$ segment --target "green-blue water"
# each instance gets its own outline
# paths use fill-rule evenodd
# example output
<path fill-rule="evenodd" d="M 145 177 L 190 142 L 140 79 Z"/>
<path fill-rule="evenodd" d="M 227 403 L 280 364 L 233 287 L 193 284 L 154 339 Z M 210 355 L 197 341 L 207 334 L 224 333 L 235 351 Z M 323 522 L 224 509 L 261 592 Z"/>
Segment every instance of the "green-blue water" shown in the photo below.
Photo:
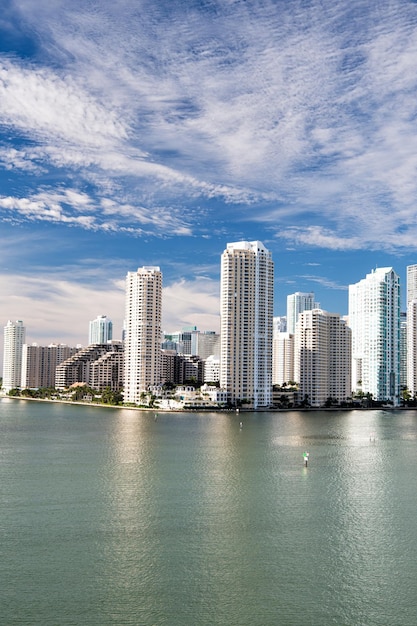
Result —
<path fill-rule="evenodd" d="M 392 412 L 216 414 L 152 414 L 118 409 L 105 409 L 1 399 L 0 408 L 0 624 L 15 625 L 256 626 L 374 626 L 415 626 L 417 622 L 417 411 Z M 309 468 L 303 467 L 303 451 L 310 452 Z"/>

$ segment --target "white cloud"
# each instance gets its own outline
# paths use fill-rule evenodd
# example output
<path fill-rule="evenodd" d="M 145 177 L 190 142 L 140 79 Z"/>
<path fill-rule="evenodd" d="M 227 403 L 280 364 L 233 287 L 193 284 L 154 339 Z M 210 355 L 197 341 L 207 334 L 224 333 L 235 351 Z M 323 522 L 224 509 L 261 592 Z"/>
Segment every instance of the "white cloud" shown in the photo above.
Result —
<path fill-rule="evenodd" d="M 219 332 L 219 326 L 220 322 L 219 313 L 220 309 L 219 292 L 219 284 L 211 279 L 198 277 L 194 280 L 188 280 L 182 279 L 172 284 L 165 287 L 163 291 L 163 320 L 164 328 L 167 332 L 172 331 L 179 330 L 185 326 L 195 325 L 201 330 L 214 330 Z"/>
<path fill-rule="evenodd" d="M 107 110 L 81 88 L 72 77 L 59 77 L 50 70 L 31 67 L 22 67 L 10 61 L 4 61 L 0 67 L 0 119 L 4 125 L 10 125 L 23 131 L 37 134 L 41 137 L 55 136 L 80 146 L 92 146 L 104 148 L 126 137 L 128 131 L 113 111 Z"/>
<path fill-rule="evenodd" d="M 161 207 L 146 208 L 125 204 L 120 204 L 108 198 L 94 199 L 86 193 L 71 189 L 42 190 L 28 198 L 0 197 L 0 207 L 11 214 L 11 219 L 18 222 L 20 218 L 76 225 L 89 230 L 117 231 L 135 234 L 146 233 L 157 235 L 166 233 L 187 236 L 192 234 L 191 229 L 180 209 Z"/>
<path fill-rule="evenodd" d="M 183 209 L 184 225 L 176 216 L 170 228 L 179 235 L 194 232 L 195 217 L 187 208 L 200 197 L 238 205 L 244 219 L 275 223 L 287 240 L 335 249 L 358 249 L 383 243 L 390 247 L 408 245 L 415 235 L 414 200 L 417 194 L 417 140 L 415 134 L 417 76 L 414 68 L 417 51 L 416 4 L 384 1 L 365 5 L 362 0 L 329 4 L 293 2 L 218 3 L 216 12 L 208 14 L 206 4 L 188 6 L 185 19 L 183 4 L 139 3 L 127 0 L 120 4 L 104 0 L 98 6 L 79 1 L 17 0 L 21 20 L 43 45 L 32 65 L 5 59 L 0 74 L 0 116 L 4 124 L 36 144 L 30 150 L 2 148 L 0 155 L 6 169 L 57 168 L 66 184 L 69 176 L 95 184 L 98 197 L 106 196 L 107 206 L 96 199 L 80 216 L 68 215 L 60 203 L 55 214 L 50 204 L 35 205 L 41 200 L 27 194 L 34 205 L 26 208 L 32 219 L 53 219 L 84 224 L 86 228 L 121 229 L 132 235 L 158 228 L 170 214 L 172 203 Z M 398 234 L 393 215 L 399 216 L 404 229 Z"/>

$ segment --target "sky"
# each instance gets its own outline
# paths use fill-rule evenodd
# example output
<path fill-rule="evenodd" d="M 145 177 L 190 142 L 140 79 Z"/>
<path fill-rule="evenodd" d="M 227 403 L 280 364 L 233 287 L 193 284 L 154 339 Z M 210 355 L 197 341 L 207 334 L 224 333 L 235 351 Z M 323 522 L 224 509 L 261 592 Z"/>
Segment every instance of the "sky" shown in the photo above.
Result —
<path fill-rule="evenodd" d="M 0 325 L 19 318 L 25 323 L 27 342 L 88 344 L 88 322 L 103 314 L 113 319 L 115 339 L 122 337 L 125 274 L 144 265 L 159 265 L 163 274 L 163 329 L 169 333 L 194 324 L 202 330 L 219 330 L 219 259 L 228 242 L 261 240 L 272 253 L 275 265 L 275 315 L 286 315 L 286 296 L 296 291 L 313 291 L 323 310 L 347 314 L 348 288 L 376 267 L 393 267 L 400 276 L 404 293 L 406 266 L 417 262 L 417 2 L 409 0 L 198 0 L 2 0 L 0 28 Z"/>

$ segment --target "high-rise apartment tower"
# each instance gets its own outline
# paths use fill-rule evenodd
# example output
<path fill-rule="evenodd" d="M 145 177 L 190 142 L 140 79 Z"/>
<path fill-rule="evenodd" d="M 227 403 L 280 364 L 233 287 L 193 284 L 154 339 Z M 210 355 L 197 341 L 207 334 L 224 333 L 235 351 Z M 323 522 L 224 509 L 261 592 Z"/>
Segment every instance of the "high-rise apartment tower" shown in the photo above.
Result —
<path fill-rule="evenodd" d="M 413 397 L 417 392 L 417 264 L 407 266 L 407 304 L 406 327 L 406 359 L 407 363 L 406 370 L 406 380 L 404 382 Z"/>
<path fill-rule="evenodd" d="M 221 258 L 221 339 L 220 384 L 227 392 L 232 403 L 246 402 L 254 408 L 270 406 L 271 402 L 272 380 L 273 287 L 273 262 L 270 253 L 260 241 L 229 243 Z"/>
<path fill-rule="evenodd" d="M 128 272 L 126 280 L 125 342 L 124 397 L 124 401 L 139 404 L 141 394 L 148 391 L 149 387 L 160 383 L 161 377 L 161 320 L 162 298 L 162 275 L 159 267 L 151 266 L 145 266 L 134 272 Z"/>
<path fill-rule="evenodd" d="M 371 394 L 374 400 L 389 401 L 398 405 L 400 393 L 400 284 L 399 277 L 392 267 L 375 269 L 363 279 L 357 283 L 349 286 L 349 325 L 352 330 L 352 374 L 353 388 Z"/>
<path fill-rule="evenodd" d="M 313 406 L 319 407 L 324 405 L 329 398 L 338 402 L 346 401 L 351 395 L 351 331 L 339 314 L 330 313 L 317 308 L 300 314 L 297 322 L 295 336 L 295 361 L 294 365 L 295 377 L 299 385 L 300 400 L 304 400 Z"/>
<path fill-rule="evenodd" d="M 22 356 L 23 346 L 25 342 L 25 328 L 21 320 L 14 322 L 9 320 L 4 328 L 4 345 L 3 368 L 3 389 L 7 392 L 14 388 L 19 388 L 21 384 Z"/>

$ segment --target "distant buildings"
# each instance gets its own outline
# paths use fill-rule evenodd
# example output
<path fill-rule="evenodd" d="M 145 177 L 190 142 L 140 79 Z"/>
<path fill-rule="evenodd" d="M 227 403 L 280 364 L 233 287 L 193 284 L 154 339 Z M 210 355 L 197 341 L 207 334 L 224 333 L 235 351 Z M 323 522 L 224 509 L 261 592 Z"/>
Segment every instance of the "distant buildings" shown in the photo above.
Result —
<path fill-rule="evenodd" d="M 196 356 L 197 355 L 204 359 L 211 355 L 220 356 L 220 335 L 214 331 L 199 331 L 196 326 L 189 328 L 185 328 L 180 331 L 172 333 L 164 333 L 162 344 L 162 349 L 174 350 L 179 354 Z"/>
<path fill-rule="evenodd" d="M 89 345 L 94 344 L 103 344 L 108 342 L 112 340 L 113 336 L 113 325 L 111 320 L 104 315 L 99 315 L 97 318 L 89 323 Z"/>
<path fill-rule="evenodd" d="M 374 400 L 389 401 L 397 405 L 400 397 L 400 288 L 399 277 L 391 267 L 377 268 L 357 283 L 349 286 L 349 324 L 352 330 L 352 351 L 353 363 L 352 368 L 353 388 L 366 394 L 370 394 Z"/>
<path fill-rule="evenodd" d="M 220 332 L 199 330 L 195 325 L 170 334 L 161 332 L 162 299 L 162 276 L 159 266 L 146 266 L 126 275 L 126 302 L 123 342 L 112 342 L 112 321 L 100 314 L 89 326 L 89 347 L 81 349 L 62 345 L 41 346 L 25 344 L 25 330 L 22 321 L 8 322 L 4 330 L 3 388 L 7 392 L 16 387 L 33 389 L 54 386 L 61 390 L 75 383 L 84 383 L 99 391 L 108 387 L 114 392 L 123 388 L 125 401 L 134 404 L 153 403 L 158 390 L 171 401 L 174 386 L 191 387 L 210 382 L 227 405 L 258 409 L 273 406 L 273 384 L 280 407 L 308 398 L 306 405 L 345 402 L 351 397 L 398 404 L 402 397 L 417 396 L 417 264 L 407 267 L 407 313 L 400 313 L 400 279 L 392 267 L 375 269 L 363 279 L 349 287 L 349 314 L 345 322 L 339 315 L 324 311 L 316 304 L 314 293 L 295 292 L 287 297 L 287 316 L 273 317 L 273 263 L 270 251 L 259 241 L 228 243 L 221 257 Z M 284 394 L 288 385 L 293 395 L 291 400 Z"/>
<path fill-rule="evenodd" d="M 21 384 L 22 359 L 23 347 L 25 340 L 25 328 L 21 320 L 13 322 L 9 320 L 4 328 L 4 344 L 3 367 L 3 389 L 7 392 L 15 388 L 20 388 Z"/>
<path fill-rule="evenodd" d="M 295 329 L 299 314 L 307 310 L 311 310 L 315 308 L 319 308 L 319 304 L 315 302 L 315 294 L 312 292 L 308 293 L 296 292 L 287 296 L 287 305 L 286 328 L 286 332 L 293 334 L 295 333 Z"/>
<path fill-rule="evenodd" d="M 128 272 L 126 280 L 125 336 L 124 401 L 130 403 L 139 403 L 141 394 L 147 392 L 149 387 L 157 385 L 161 382 L 161 348 L 162 276 L 160 268 L 155 266 L 141 267 L 135 272 Z"/>
<path fill-rule="evenodd" d="M 220 386 L 226 390 L 232 403 L 246 402 L 254 408 L 266 407 L 271 404 L 272 378 L 273 281 L 273 265 L 271 254 L 260 241 L 229 243 L 221 258 L 221 294 L 220 298 L 221 330 Z"/>

